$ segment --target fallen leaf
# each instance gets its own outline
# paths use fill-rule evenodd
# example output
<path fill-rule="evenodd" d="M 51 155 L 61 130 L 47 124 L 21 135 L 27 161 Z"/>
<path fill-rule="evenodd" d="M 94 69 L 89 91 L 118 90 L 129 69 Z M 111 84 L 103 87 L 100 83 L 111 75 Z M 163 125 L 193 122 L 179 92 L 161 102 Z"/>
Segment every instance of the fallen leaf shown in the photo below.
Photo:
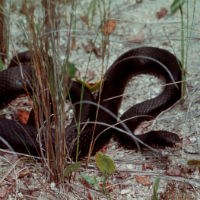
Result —
<path fill-rule="evenodd" d="M 87 199 L 89 200 L 93 200 L 94 198 L 90 191 L 88 191 Z"/>
<path fill-rule="evenodd" d="M 19 121 L 23 124 L 27 124 L 29 118 L 30 112 L 26 110 L 18 109 L 17 112 L 17 117 Z"/>
<path fill-rule="evenodd" d="M 136 177 L 136 182 L 143 185 L 144 186 L 148 186 L 152 185 L 152 183 L 150 179 L 150 176 L 136 176 L 135 179 Z"/>
<path fill-rule="evenodd" d="M 77 38 L 73 37 L 71 43 L 71 50 L 77 49 L 76 48 L 76 39 Z"/>
<path fill-rule="evenodd" d="M 71 46 L 71 50 L 77 49 L 76 48 L 76 41 L 75 37 L 72 37 Z"/>
<path fill-rule="evenodd" d="M 26 176 L 29 176 L 32 172 L 30 169 L 26 168 L 24 168 L 24 169 L 18 172 L 18 178 L 22 178 Z"/>
<path fill-rule="evenodd" d="M 157 13 L 156 11 L 156 15 L 157 19 L 160 19 L 166 16 L 168 12 L 168 10 L 167 9 L 163 7 L 164 8 L 161 8 Z"/>
<path fill-rule="evenodd" d="M 86 25 L 90 25 L 89 24 L 88 16 L 81 16 L 80 18 Z"/>
<path fill-rule="evenodd" d="M 108 182 L 106 182 L 105 188 L 107 188 L 105 189 L 109 191 L 109 192 L 113 191 L 113 187 L 112 184 L 111 184 Z M 100 182 L 99 185 L 99 186 L 102 190 L 104 186 L 102 182 Z"/>
<path fill-rule="evenodd" d="M 114 31 L 116 27 L 117 21 L 113 19 L 110 19 L 106 21 L 105 22 L 102 26 L 101 29 L 101 33 L 102 31 L 103 35 L 107 36 L 114 32 Z"/>
<path fill-rule="evenodd" d="M 188 165 L 200 167 L 200 160 L 190 159 L 192 160 L 188 160 L 187 163 Z"/>
<path fill-rule="evenodd" d="M 150 163 L 144 163 L 142 166 L 142 170 L 147 170 L 148 169 L 153 170 L 154 169 L 154 165 Z"/>

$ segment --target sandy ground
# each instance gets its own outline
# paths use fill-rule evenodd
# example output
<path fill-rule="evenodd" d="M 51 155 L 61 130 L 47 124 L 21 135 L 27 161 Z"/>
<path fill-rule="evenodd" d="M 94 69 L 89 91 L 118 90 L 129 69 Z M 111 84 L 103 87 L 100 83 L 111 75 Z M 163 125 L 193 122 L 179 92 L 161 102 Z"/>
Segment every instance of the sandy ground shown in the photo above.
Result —
<path fill-rule="evenodd" d="M 187 88 L 183 103 L 175 106 L 172 110 L 168 111 L 157 118 L 150 128 L 155 129 L 162 129 L 178 133 L 183 139 L 183 143 L 181 147 L 159 151 L 163 154 L 162 158 L 155 153 L 147 152 L 142 154 L 138 152 L 125 150 L 112 141 L 109 145 L 107 154 L 111 156 L 116 164 L 117 170 L 109 179 L 110 195 L 110 199 L 136 199 L 151 199 L 154 183 L 158 177 L 160 180 L 158 191 L 160 199 L 200 199 L 200 179 L 199 175 L 200 171 L 198 167 L 187 165 L 187 161 L 193 159 L 199 159 L 200 132 L 199 118 L 200 114 L 199 97 L 199 74 L 200 70 L 199 66 L 200 62 L 199 33 L 198 27 L 200 18 L 198 10 L 200 9 L 200 2 L 196 1 L 196 6 L 194 6 L 194 1 L 190 1 L 188 8 L 188 30 L 186 26 L 186 5 L 184 6 L 185 34 L 185 44 L 188 50 L 187 59 Z M 86 46 L 88 46 L 90 40 L 95 40 L 95 48 L 102 46 L 102 37 L 98 25 L 100 26 L 98 9 L 93 17 L 95 23 L 90 29 L 80 17 L 87 13 L 88 1 L 80 1 L 76 8 L 77 22 L 75 31 L 76 43 L 75 49 L 71 52 L 70 61 L 76 64 L 82 76 L 86 76 L 93 81 L 98 80 L 100 77 L 102 66 L 109 67 L 116 58 L 127 50 L 133 48 L 140 46 L 152 46 L 161 47 L 174 53 L 179 59 L 181 55 L 180 16 L 178 13 L 172 16 L 165 16 L 159 19 L 155 14 L 165 7 L 169 12 L 170 5 L 173 1 L 157 0 L 146 0 L 142 1 L 124 0 L 120 0 L 111 2 L 110 9 L 110 19 L 115 20 L 116 27 L 109 36 L 109 52 L 103 61 L 94 54 L 86 53 Z M 9 154 L 1 153 L 0 162 L 0 199 L 107 199 L 104 194 L 93 187 L 86 186 L 81 179 L 81 173 L 100 176 L 92 159 L 88 169 L 82 169 L 80 173 L 76 173 L 72 181 L 64 185 L 60 188 L 56 187 L 54 183 L 50 182 L 41 163 L 35 163 L 22 157 L 21 159 Z M 122 113 L 130 106 L 153 96 L 159 92 L 159 81 L 154 78 L 145 76 L 135 79 L 129 84 L 121 110 Z M 24 19 L 18 12 L 20 5 L 16 5 L 11 16 L 11 41 L 10 45 L 11 53 L 16 51 L 25 49 L 23 34 L 19 25 Z M 61 32 L 62 40 L 60 46 L 61 53 L 64 53 L 66 41 L 66 28 L 62 27 Z M 193 11 L 195 14 L 193 20 Z M 86 69 L 89 69 L 86 75 Z M 61 9 L 65 9 L 64 5 Z M 65 16 L 69 16 L 68 12 Z"/>

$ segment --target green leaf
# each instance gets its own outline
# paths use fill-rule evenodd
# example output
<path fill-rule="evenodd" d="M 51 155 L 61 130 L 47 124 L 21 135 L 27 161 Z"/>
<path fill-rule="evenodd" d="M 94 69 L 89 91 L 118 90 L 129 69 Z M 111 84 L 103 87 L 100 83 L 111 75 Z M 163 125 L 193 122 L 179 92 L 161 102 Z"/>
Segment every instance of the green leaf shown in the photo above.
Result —
<path fill-rule="evenodd" d="M 73 163 L 67 166 L 64 170 L 64 175 L 65 177 L 69 177 L 72 173 L 73 172 L 77 171 L 81 166 L 81 162 L 77 162 Z"/>
<path fill-rule="evenodd" d="M 158 200 L 159 199 L 158 196 L 158 191 L 160 179 L 158 178 L 157 178 L 154 183 L 153 189 L 153 193 L 152 200 Z"/>
<path fill-rule="evenodd" d="M 81 173 L 81 177 L 90 185 L 92 186 L 97 190 L 99 190 L 99 182 L 102 181 L 100 177 L 92 176 L 92 177 L 87 174 L 83 173 Z"/>
<path fill-rule="evenodd" d="M 179 10 L 181 8 L 186 1 L 187 0 L 174 0 L 170 7 L 170 14 L 172 15 L 176 13 L 178 9 Z"/>
<path fill-rule="evenodd" d="M 105 175 L 109 175 L 113 174 L 116 168 L 114 161 L 108 156 L 102 153 L 98 152 L 97 154 L 96 152 L 95 158 L 96 164 L 100 171 Z"/>
<path fill-rule="evenodd" d="M 74 63 L 68 62 L 67 65 L 67 69 L 68 75 L 71 79 L 72 78 L 74 77 L 77 70 Z"/>

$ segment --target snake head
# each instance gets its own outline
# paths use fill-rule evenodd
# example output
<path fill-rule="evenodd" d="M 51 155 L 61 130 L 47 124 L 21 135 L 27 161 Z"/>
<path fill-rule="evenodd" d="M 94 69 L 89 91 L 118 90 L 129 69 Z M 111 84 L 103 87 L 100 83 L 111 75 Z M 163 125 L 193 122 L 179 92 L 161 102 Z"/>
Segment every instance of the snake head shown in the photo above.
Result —
<path fill-rule="evenodd" d="M 181 138 L 176 134 L 168 131 L 163 130 L 159 130 L 157 131 L 151 131 L 146 133 L 142 135 L 143 142 L 153 147 L 158 148 L 173 147 L 177 145 L 177 144 L 182 142 Z"/>

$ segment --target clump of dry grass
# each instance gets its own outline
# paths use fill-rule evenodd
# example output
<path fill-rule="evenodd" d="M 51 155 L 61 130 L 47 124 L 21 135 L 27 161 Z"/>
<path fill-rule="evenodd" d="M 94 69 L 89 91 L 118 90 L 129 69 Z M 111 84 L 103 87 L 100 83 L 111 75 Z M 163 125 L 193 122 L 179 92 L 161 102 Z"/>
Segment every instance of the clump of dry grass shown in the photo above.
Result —
<path fill-rule="evenodd" d="M 63 171 L 65 167 L 65 161 L 67 154 L 66 155 L 67 148 L 65 142 L 65 102 L 68 89 L 67 60 L 61 62 L 58 50 L 59 48 L 59 28 L 57 8 L 57 3 L 52 1 L 43 0 L 42 3 L 43 7 L 42 8 L 44 15 L 43 21 L 40 21 L 40 25 L 38 28 L 35 21 L 36 17 L 34 12 L 31 12 L 32 6 L 28 3 L 23 7 L 27 22 L 28 32 L 24 31 L 27 36 L 28 47 L 32 55 L 32 60 L 35 74 L 33 84 L 33 88 L 34 110 L 39 139 L 45 141 L 46 156 L 44 155 L 47 166 L 49 169 L 51 180 L 53 180 L 60 183 L 64 181 L 64 176 Z"/>
<path fill-rule="evenodd" d="M 47 165 L 50 170 L 51 178 L 56 182 L 62 183 L 64 180 L 64 170 L 66 166 L 65 160 L 67 156 L 67 147 L 65 143 L 66 132 L 65 131 L 65 105 L 66 99 L 69 89 L 69 62 L 70 52 L 75 40 L 75 35 L 72 35 L 76 22 L 75 15 L 76 1 L 71 2 L 72 12 L 69 20 L 66 45 L 66 57 L 64 61 L 61 61 L 59 53 L 60 37 L 59 31 L 61 24 L 59 20 L 59 2 L 54 2 L 46 0 L 42 0 L 42 5 L 43 17 L 40 19 L 36 17 L 36 12 L 32 3 L 25 2 L 23 5 L 23 13 L 26 17 L 28 32 L 23 32 L 27 39 L 28 47 L 32 55 L 32 60 L 35 71 L 35 78 L 33 88 L 34 93 L 33 96 L 35 104 L 34 105 L 34 109 L 39 138 L 45 141 L 46 157 Z M 107 51 L 108 46 L 108 42 L 102 43 L 103 61 Z M 105 11 L 105 4 L 104 2 L 99 5 L 104 6 L 100 9 L 104 10 L 104 18 L 101 19 L 101 23 L 106 19 L 108 11 Z M 108 36 L 107 34 L 103 40 L 104 41 L 108 41 Z M 77 126 L 80 124 L 77 121 Z M 78 126 L 76 131 L 79 131 Z M 42 21 L 37 22 L 38 19 Z M 51 129 L 53 125 L 54 129 Z M 78 148 L 77 153 L 78 155 Z"/>
<path fill-rule="evenodd" d="M 34 101 L 34 108 L 35 120 L 38 131 L 38 139 L 46 142 L 45 143 L 46 154 L 44 156 L 41 148 L 41 153 L 44 159 L 45 164 L 49 170 L 51 179 L 58 183 L 62 183 L 64 180 L 64 175 L 63 171 L 66 166 L 67 148 L 65 141 L 65 135 L 67 134 L 65 131 L 65 103 L 67 94 L 69 89 L 68 64 L 71 48 L 73 48 L 75 41 L 75 32 L 71 29 L 76 28 L 75 13 L 76 1 L 72 1 L 70 5 L 72 9 L 69 20 L 67 26 L 66 56 L 63 62 L 60 58 L 59 50 L 60 40 L 60 34 L 61 24 L 59 19 L 60 15 L 59 9 L 60 7 L 60 2 L 54 2 L 46 0 L 41 0 L 41 7 L 39 11 L 35 9 L 36 7 L 35 3 L 30 1 L 21 1 L 21 7 L 20 11 L 26 20 L 25 25 L 20 23 L 20 28 L 23 32 L 25 38 L 25 42 L 31 54 L 34 71 L 33 84 L 33 93 L 32 97 Z M 101 19 L 101 24 L 106 19 L 108 12 L 105 6 L 105 2 L 96 1 L 95 5 L 90 4 L 96 11 L 99 6 L 102 12 L 106 15 Z M 103 62 L 107 51 L 108 45 L 107 41 L 109 36 L 108 35 L 102 38 L 102 46 Z"/>

